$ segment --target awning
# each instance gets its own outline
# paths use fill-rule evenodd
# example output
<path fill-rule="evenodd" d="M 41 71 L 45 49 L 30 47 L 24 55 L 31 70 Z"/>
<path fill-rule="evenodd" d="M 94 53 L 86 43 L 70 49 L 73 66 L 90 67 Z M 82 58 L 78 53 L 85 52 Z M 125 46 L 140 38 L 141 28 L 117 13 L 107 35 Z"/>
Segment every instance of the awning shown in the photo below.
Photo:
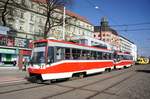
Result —
<path fill-rule="evenodd" d="M 9 54 L 16 54 L 16 50 L 12 49 L 4 49 L 0 48 L 0 53 Z"/>

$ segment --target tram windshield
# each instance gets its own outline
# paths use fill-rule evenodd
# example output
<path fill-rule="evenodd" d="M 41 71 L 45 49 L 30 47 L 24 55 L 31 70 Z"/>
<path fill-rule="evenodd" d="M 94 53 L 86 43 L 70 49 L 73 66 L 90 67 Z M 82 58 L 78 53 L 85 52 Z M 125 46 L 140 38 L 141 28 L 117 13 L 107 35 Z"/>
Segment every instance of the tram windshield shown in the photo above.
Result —
<path fill-rule="evenodd" d="M 31 60 L 32 64 L 38 64 L 45 63 L 46 62 L 45 51 L 45 47 L 37 47 L 39 48 L 34 48 L 32 51 L 32 55 Z"/>
<path fill-rule="evenodd" d="M 48 51 L 45 51 L 45 47 L 40 47 L 33 49 L 33 51 L 31 59 L 31 63 L 34 64 L 50 64 L 54 62 L 54 48 L 52 47 L 48 47 Z"/>
<path fill-rule="evenodd" d="M 46 53 L 42 52 L 33 52 L 33 54 L 32 59 L 31 59 L 33 64 L 45 63 L 45 58 L 44 54 Z"/>

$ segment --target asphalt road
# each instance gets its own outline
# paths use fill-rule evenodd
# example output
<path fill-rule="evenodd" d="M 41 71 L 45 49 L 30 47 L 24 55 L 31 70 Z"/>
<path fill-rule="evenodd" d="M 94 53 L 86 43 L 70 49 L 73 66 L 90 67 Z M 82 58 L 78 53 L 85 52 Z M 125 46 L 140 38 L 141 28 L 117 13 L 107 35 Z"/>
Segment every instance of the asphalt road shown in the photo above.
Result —
<path fill-rule="evenodd" d="M 150 99 L 150 64 L 148 65 L 137 65 L 127 69 L 117 70 L 100 74 L 93 75 L 80 79 L 65 81 L 61 81 L 53 83 L 49 85 L 48 86 L 47 82 L 44 84 L 39 84 L 31 83 L 24 81 L 25 82 L 12 83 L 0 85 L 0 99 Z"/>

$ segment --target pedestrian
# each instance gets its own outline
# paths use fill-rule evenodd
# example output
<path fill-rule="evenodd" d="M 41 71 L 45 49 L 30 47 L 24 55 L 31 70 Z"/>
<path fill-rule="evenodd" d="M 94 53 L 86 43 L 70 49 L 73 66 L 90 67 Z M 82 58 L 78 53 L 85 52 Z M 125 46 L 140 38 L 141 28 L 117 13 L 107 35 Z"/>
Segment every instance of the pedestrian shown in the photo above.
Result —
<path fill-rule="evenodd" d="M 14 59 L 13 64 L 13 66 L 16 66 L 16 61 Z"/>
<path fill-rule="evenodd" d="M 26 58 L 25 58 L 23 63 L 24 67 L 24 69 L 22 70 L 26 71 L 26 68 L 28 63 Z"/>

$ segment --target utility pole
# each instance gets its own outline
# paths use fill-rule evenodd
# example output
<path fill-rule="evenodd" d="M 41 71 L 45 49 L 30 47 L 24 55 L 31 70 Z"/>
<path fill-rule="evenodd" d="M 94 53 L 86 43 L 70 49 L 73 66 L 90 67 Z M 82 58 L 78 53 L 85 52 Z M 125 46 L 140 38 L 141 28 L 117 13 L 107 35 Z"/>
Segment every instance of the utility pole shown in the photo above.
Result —
<path fill-rule="evenodd" d="M 65 40 L 65 24 L 66 12 L 66 7 L 64 5 L 63 14 L 63 28 L 62 26 L 63 38 L 61 39 Z"/>

